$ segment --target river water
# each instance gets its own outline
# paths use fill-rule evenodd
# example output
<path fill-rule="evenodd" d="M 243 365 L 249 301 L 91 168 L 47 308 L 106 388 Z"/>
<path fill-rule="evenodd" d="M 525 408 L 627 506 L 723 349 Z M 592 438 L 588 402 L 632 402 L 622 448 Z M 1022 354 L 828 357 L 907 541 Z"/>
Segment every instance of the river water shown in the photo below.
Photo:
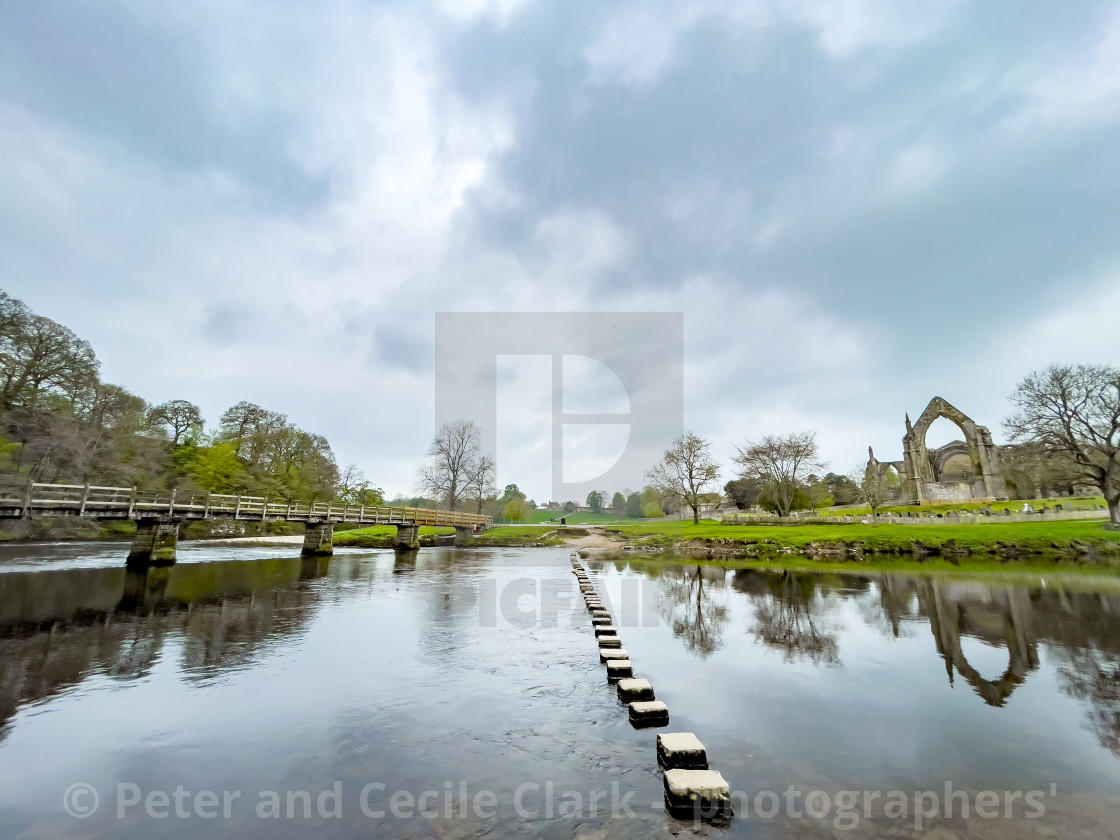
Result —
<path fill-rule="evenodd" d="M 812 573 L 703 565 L 667 556 L 585 561 L 613 614 L 636 670 L 671 708 L 666 730 L 635 730 L 606 678 L 564 549 L 435 549 L 409 553 L 343 549 L 328 561 L 302 561 L 288 549 L 183 544 L 175 568 L 126 573 L 121 544 L 0 545 L 0 838 L 29 838 L 548 838 L 749 837 L 1120 837 L 1120 581 L 1083 577 Z M 685 823 L 665 814 L 654 747 L 656 731 L 693 731 L 736 793 L 737 815 L 723 825 Z"/>

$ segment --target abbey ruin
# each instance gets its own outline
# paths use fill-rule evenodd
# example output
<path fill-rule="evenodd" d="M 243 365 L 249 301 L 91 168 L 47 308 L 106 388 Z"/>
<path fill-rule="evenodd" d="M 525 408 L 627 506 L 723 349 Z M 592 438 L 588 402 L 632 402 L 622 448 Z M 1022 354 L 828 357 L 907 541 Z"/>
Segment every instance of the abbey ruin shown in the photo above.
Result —
<path fill-rule="evenodd" d="M 906 433 L 903 438 L 903 461 L 878 462 L 871 453 L 872 463 L 883 469 L 892 468 L 899 474 L 901 494 L 906 503 L 914 505 L 959 502 L 997 501 L 1008 498 L 1008 491 L 1001 469 L 999 451 L 988 428 L 981 426 L 941 397 L 934 397 L 914 424 L 906 414 Z M 931 424 L 942 416 L 961 428 L 964 438 L 932 450 L 926 447 L 926 434 Z"/>

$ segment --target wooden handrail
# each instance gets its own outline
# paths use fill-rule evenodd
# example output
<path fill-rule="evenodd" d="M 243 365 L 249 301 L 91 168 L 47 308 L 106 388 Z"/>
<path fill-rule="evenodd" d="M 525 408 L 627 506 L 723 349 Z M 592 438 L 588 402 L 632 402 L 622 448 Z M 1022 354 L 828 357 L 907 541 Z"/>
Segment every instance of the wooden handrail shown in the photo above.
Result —
<path fill-rule="evenodd" d="M 136 488 L 27 482 L 18 486 L 0 488 L 0 518 L 23 518 L 37 515 L 72 514 L 89 518 L 118 519 L 157 515 L 199 519 L 231 516 L 236 519 L 263 519 L 267 517 L 293 521 L 322 520 L 364 524 L 418 524 L 442 526 L 492 525 L 492 517 L 456 511 L 440 511 L 424 508 L 336 504 L 332 501 L 271 500 L 267 497 L 213 493 L 176 498 L 176 489 L 169 492 L 138 492 Z"/>

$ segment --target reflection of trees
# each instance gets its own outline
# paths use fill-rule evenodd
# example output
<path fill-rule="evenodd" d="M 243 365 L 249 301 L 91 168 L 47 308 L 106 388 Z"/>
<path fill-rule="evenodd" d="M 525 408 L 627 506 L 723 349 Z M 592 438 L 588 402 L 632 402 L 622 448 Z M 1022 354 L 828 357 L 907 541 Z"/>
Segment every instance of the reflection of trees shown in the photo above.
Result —
<path fill-rule="evenodd" d="M 675 637 L 683 639 L 689 652 L 706 658 L 722 645 L 723 626 L 728 620 L 727 607 L 712 600 L 711 588 L 722 584 L 724 573 L 719 567 L 708 567 L 708 581 L 702 567 L 697 565 L 694 572 L 681 567 L 666 569 L 662 579 L 661 611 L 664 618 L 669 622 Z"/>
<path fill-rule="evenodd" d="M 327 573 L 326 563 L 317 560 L 314 566 L 294 559 L 180 565 L 147 570 L 83 569 L 5 574 L 0 591 L 0 726 L 24 703 L 44 699 L 83 681 L 93 672 L 131 681 L 145 676 L 164 651 L 164 643 L 173 636 L 182 639 L 184 673 L 191 679 L 205 679 L 254 659 L 264 649 L 301 630 L 320 595 L 299 581 Z"/>
<path fill-rule="evenodd" d="M 1066 660 L 1058 666 L 1059 678 L 1064 692 L 1089 704 L 1088 718 L 1090 726 L 1103 746 L 1120 756 L 1120 662 L 1115 655 L 1092 649 L 1062 651 L 1060 655 Z"/>
<path fill-rule="evenodd" d="M 821 599 L 816 595 L 820 577 L 791 571 L 764 574 L 764 588 L 755 599 L 756 626 L 751 631 L 764 645 L 782 651 L 787 662 L 803 660 L 818 664 L 834 664 L 839 662 L 837 639 L 824 620 L 821 609 Z"/>

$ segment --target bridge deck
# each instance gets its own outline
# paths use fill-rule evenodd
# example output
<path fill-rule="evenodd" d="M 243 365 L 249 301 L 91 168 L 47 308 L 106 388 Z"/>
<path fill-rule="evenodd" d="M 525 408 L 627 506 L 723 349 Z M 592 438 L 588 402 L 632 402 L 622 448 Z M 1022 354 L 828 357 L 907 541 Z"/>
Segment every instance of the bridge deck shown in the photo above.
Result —
<path fill-rule="evenodd" d="M 329 522 L 369 525 L 379 524 L 448 526 L 491 525 L 491 518 L 483 515 L 421 508 L 355 505 L 287 500 L 271 500 L 265 497 L 219 494 L 177 495 L 176 491 L 165 493 L 140 492 L 133 488 L 37 483 L 29 483 L 21 487 L 0 488 L 0 519 L 49 516 L 77 516 L 109 520 L 165 518 L 182 520 L 225 519 L 268 521 Z"/>

